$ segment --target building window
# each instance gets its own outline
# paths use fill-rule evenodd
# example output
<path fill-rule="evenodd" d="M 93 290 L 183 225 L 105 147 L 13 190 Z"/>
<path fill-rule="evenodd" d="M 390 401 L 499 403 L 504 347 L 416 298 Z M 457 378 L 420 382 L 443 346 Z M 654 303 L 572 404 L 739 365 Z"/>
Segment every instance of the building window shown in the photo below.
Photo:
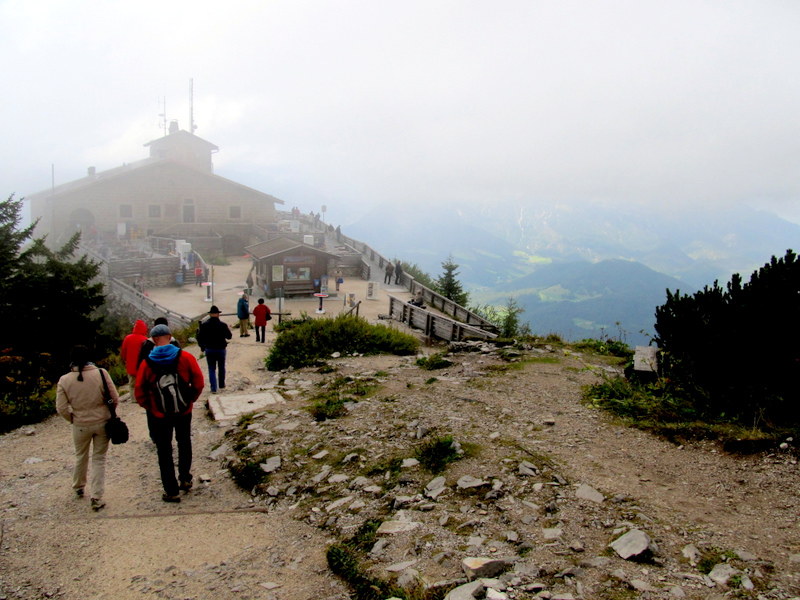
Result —
<path fill-rule="evenodd" d="M 242 218 L 242 214 L 241 207 L 239 206 L 230 206 L 229 209 L 229 218 L 238 220 Z"/>
<path fill-rule="evenodd" d="M 132 205 L 128 204 L 123 204 L 119 206 L 119 217 L 123 219 L 128 219 L 133 218 L 133 214 Z"/>
<path fill-rule="evenodd" d="M 161 205 L 149 205 L 148 210 L 148 218 L 161 218 Z"/>

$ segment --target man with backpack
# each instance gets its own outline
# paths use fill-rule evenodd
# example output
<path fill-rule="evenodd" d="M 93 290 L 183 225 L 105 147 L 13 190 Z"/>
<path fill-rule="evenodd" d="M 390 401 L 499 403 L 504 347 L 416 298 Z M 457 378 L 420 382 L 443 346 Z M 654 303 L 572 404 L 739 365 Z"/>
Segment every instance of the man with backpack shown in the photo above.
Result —
<path fill-rule="evenodd" d="M 156 346 L 139 366 L 134 392 L 138 404 L 147 410 L 149 433 L 156 445 L 163 490 L 162 500 L 166 502 L 180 502 L 179 490 L 189 491 L 193 485 L 192 468 L 191 421 L 193 404 L 201 394 L 205 383 L 202 372 L 194 356 L 170 344 L 171 332 L 165 324 L 158 324 L 149 333 Z M 178 453 L 178 478 L 176 479 L 172 445 L 173 431 L 177 443 Z"/>

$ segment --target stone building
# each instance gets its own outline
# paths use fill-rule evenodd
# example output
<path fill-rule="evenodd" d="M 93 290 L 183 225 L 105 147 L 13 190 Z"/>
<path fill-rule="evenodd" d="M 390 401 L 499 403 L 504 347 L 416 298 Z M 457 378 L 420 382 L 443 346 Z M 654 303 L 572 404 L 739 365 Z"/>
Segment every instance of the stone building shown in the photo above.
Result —
<path fill-rule="evenodd" d="M 148 143 L 150 157 L 99 173 L 89 166 L 86 177 L 28 196 L 33 219 L 39 219 L 36 235 L 46 234 L 53 245 L 61 244 L 76 231 L 81 231 L 85 241 L 123 242 L 151 236 L 184 239 L 199 249 L 210 244 L 223 254 L 233 254 L 265 237 L 266 230 L 274 229 L 276 220 L 275 204 L 284 204 L 279 199 L 214 174 L 212 156 L 219 149 L 209 142 L 178 128 L 177 123 L 172 122 L 168 135 Z"/>

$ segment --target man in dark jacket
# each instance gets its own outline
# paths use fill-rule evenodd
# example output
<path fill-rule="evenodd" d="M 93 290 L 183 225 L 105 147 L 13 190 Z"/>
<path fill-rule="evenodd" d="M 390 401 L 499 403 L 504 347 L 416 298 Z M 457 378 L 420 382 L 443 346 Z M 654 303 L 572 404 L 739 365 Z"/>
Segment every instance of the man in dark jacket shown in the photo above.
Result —
<path fill-rule="evenodd" d="M 197 337 L 198 346 L 205 353 L 208 367 L 209 379 L 212 394 L 225 387 L 225 380 L 226 370 L 225 366 L 227 341 L 233 337 L 229 326 L 220 320 L 220 310 L 216 305 L 212 305 L 209 311 L 209 318 L 202 322 L 199 327 Z"/>
<path fill-rule="evenodd" d="M 156 345 L 146 360 L 140 364 L 134 390 L 134 394 L 138 404 L 147 410 L 150 435 L 156 445 L 163 490 L 162 499 L 166 502 L 180 502 L 179 490 L 189 491 L 193 484 L 191 470 L 192 463 L 191 422 L 193 405 L 204 389 L 204 377 L 194 356 L 170 344 L 171 334 L 167 326 L 159 323 L 149 332 Z M 163 381 L 172 375 L 176 375 L 181 400 L 180 409 L 170 410 L 165 406 Z M 173 430 L 178 450 L 178 478 L 176 479 L 172 444 Z"/>

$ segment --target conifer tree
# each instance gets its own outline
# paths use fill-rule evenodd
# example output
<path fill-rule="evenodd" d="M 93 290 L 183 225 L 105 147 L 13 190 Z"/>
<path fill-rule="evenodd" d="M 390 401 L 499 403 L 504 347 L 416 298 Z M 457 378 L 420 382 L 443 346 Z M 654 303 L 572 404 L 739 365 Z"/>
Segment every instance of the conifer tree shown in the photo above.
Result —
<path fill-rule="evenodd" d="M 11 197 L 0 203 L 0 309 L 6 320 L 0 346 L 0 415 L 6 416 L 15 407 L 26 413 L 25 404 L 48 389 L 67 368 L 70 349 L 75 343 L 97 348 L 99 356 L 105 356 L 110 342 L 98 334 L 100 323 L 94 312 L 104 301 L 102 284 L 96 281 L 100 266 L 86 256 L 76 257 L 79 240 L 78 233 L 57 251 L 49 249 L 42 238 L 32 239 L 35 223 L 20 230 L 22 202 Z"/>
<path fill-rule="evenodd" d="M 468 300 L 468 293 L 463 290 L 463 286 L 457 278 L 459 265 L 455 263 L 451 254 L 442 264 L 443 274 L 436 279 L 436 291 L 443 296 L 461 306 L 466 307 Z"/>
<path fill-rule="evenodd" d="M 800 294 L 800 262 L 793 250 L 788 250 L 783 258 L 772 257 L 771 261 L 752 274 L 750 281 L 744 284 L 737 273 L 724 289 L 716 282 L 691 296 L 667 291 L 667 302 L 656 310 L 656 343 L 662 348 L 663 372 L 676 394 L 694 399 L 697 412 L 706 417 L 730 419 L 753 425 L 763 423 L 800 424 L 800 404 L 796 401 L 800 369 L 800 321 L 797 317 Z"/>

